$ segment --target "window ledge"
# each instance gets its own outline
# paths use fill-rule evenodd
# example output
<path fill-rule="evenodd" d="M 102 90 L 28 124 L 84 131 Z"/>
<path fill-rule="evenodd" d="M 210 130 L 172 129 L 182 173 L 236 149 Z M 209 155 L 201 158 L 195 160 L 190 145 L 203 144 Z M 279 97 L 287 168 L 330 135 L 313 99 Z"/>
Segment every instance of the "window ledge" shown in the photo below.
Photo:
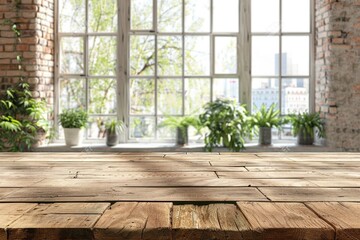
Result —
<path fill-rule="evenodd" d="M 187 146 L 181 147 L 175 145 L 171 143 L 131 143 L 119 144 L 113 147 L 109 147 L 104 144 L 84 144 L 80 146 L 70 147 L 60 143 L 58 144 L 56 143 L 38 147 L 34 150 L 37 152 L 102 152 L 204 152 L 204 144 L 191 144 Z M 307 146 L 303 146 L 297 145 L 295 141 L 275 141 L 272 145 L 268 146 L 260 146 L 254 142 L 244 144 L 246 148 L 243 152 L 322 152 L 327 151 L 325 152 L 333 151 L 331 152 L 341 151 L 341 149 L 330 148 L 318 145 Z M 215 148 L 213 152 L 228 152 L 228 150 L 224 148 Z"/>

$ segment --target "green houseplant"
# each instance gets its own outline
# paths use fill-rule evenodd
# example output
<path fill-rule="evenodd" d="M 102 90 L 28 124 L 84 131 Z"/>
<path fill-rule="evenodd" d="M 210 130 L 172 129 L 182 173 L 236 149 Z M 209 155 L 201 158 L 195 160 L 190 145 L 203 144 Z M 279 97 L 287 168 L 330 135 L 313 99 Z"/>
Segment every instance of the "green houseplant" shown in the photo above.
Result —
<path fill-rule="evenodd" d="M 79 109 L 68 109 L 63 111 L 60 115 L 60 123 L 64 129 L 64 132 L 66 145 L 71 146 L 76 146 L 81 144 L 82 140 L 83 130 L 86 126 L 88 121 L 88 115 L 86 111 Z"/>
<path fill-rule="evenodd" d="M 244 106 L 241 106 L 235 102 L 230 100 L 222 99 L 215 100 L 217 101 L 207 103 L 204 107 L 205 112 L 200 115 L 200 122 L 209 129 L 210 132 L 205 136 L 205 145 L 206 150 L 211 151 L 214 147 L 218 146 L 222 146 L 227 148 L 233 151 L 239 151 L 244 148 L 245 138 L 246 136 L 250 135 L 250 130 L 249 117 L 247 111 Z"/>
<path fill-rule="evenodd" d="M 198 117 L 194 116 L 185 116 L 183 117 L 168 117 L 158 126 L 161 127 L 168 127 L 172 129 L 176 130 L 176 144 L 182 146 L 187 145 L 189 141 L 188 140 L 188 130 L 190 126 L 194 127 L 196 129 L 197 133 L 201 133 L 202 126 Z"/>
<path fill-rule="evenodd" d="M 306 113 L 293 114 L 288 116 L 288 121 L 292 124 L 293 132 L 294 136 L 298 136 L 298 144 L 301 145 L 312 145 L 314 141 L 315 131 L 316 135 L 320 138 L 325 136 L 325 132 L 323 120 L 320 117 L 319 113 L 310 113 L 304 112 Z"/>
<path fill-rule="evenodd" d="M 273 127 L 280 129 L 283 122 L 282 118 L 280 116 L 280 110 L 276 108 L 276 104 L 272 104 L 268 109 L 264 104 L 252 115 L 251 122 L 252 126 L 255 127 L 257 134 L 258 132 L 259 138 L 259 144 L 262 145 L 271 145 L 272 141 L 272 134 L 271 132 Z"/>
<path fill-rule="evenodd" d="M 106 122 L 105 126 L 106 132 L 106 145 L 109 146 L 114 146 L 118 144 L 120 135 L 124 130 L 124 123 L 121 121 L 115 120 L 111 120 L 107 122 Z"/>
<path fill-rule="evenodd" d="M 23 81 L 21 81 L 14 86 L 6 90 L 0 97 L 0 150 L 5 151 L 28 151 L 39 141 L 38 137 L 44 130 L 41 123 L 46 121 L 44 116 L 46 103 L 42 100 L 36 100 L 32 95 L 29 84 Z"/>

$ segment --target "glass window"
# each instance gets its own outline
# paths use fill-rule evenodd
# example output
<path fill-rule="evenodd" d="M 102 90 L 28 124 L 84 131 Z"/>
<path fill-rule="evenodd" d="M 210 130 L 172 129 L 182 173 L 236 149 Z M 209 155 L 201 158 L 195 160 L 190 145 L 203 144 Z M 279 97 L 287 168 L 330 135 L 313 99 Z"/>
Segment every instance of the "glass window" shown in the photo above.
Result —
<path fill-rule="evenodd" d="M 239 31 L 239 0 L 213 0 L 213 31 L 216 32 L 226 32 L 235 33 Z"/>
<path fill-rule="evenodd" d="M 249 99 L 246 95 L 251 94 L 249 105 L 259 107 L 263 104 L 269 105 L 276 103 L 282 114 L 309 110 L 309 88 L 312 78 L 310 68 L 312 30 L 310 25 L 312 0 L 254 0 L 248 1 L 228 0 L 80 0 L 75 1 L 58 0 L 58 30 L 56 40 L 59 57 L 57 72 L 58 114 L 65 108 L 85 108 L 90 115 L 89 127 L 86 134 L 88 139 L 100 139 L 104 123 L 110 119 L 121 119 L 127 123 L 127 140 L 134 141 L 165 139 L 174 139 L 174 130 L 158 127 L 166 117 L 177 117 L 199 114 L 206 103 L 219 98 L 224 98 L 236 100 Z M 244 28 L 251 32 L 251 43 L 247 42 L 239 31 Z M 246 80 L 243 67 L 250 64 L 251 78 Z M 251 55 L 240 56 L 242 46 L 251 48 Z M 251 85 L 251 93 L 241 92 L 239 87 Z M 240 13 L 251 15 L 249 21 L 240 21 Z M 243 6 L 251 5 L 251 13 L 245 12 Z M 122 7 L 129 7 L 129 11 L 125 11 Z M 121 29 L 128 24 L 128 29 Z"/>
<path fill-rule="evenodd" d="M 211 9 L 211 0 L 186 0 L 185 5 L 185 31 L 188 32 L 210 32 Z"/>
<path fill-rule="evenodd" d="M 104 130 L 104 125 L 107 120 L 117 118 L 117 52 L 118 10 L 117 1 L 109 0 L 90 0 L 86 1 L 82 0 L 78 1 L 59 0 L 59 40 L 60 52 L 59 56 L 60 60 L 59 77 L 59 97 L 60 99 L 57 114 L 61 113 L 62 109 L 70 109 L 81 108 L 86 110 L 89 115 L 89 122 L 85 136 L 89 139 L 99 139 L 103 138 Z M 62 134 L 60 127 L 58 132 Z"/>
<path fill-rule="evenodd" d="M 238 46 L 239 26 L 239 12 L 240 8 L 238 0 L 156 0 L 156 12 L 154 30 L 147 26 L 143 27 L 141 18 L 133 15 L 133 11 L 137 13 L 144 11 L 144 6 L 139 5 L 140 0 L 131 0 L 132 15 L 131 20 L 132 29 L 137 31 L 129 31 L 129 42 L 130 57 L 128 65 L 130 74 L 129 80 L 130 102 L 129 113 L 130 130 L 129 139 L 137 141 L 150 138 L 161 139 L 173 139 L 175 134 L 173 129 L 158 127 L 165 118 L 172 116 L 182 116 L 198 114 L 202 111 L 202 107 L 213 98 L 227 98 L 239 100 Z"/>
<path fill-rule="evenodd" d="M 236 74 L 237 72 L 237 38 L 235 37 L 226 37 L 222 36 L 220 37 L 215 37 L 215 73 L 218 74 Z"/>
<path fill-rule="evenodd" d="M 153 29 L 153 0 L 131 0 L 131 29 L 134 30 L 149 30 Z"/>
<path fill-rule="evenodd" d="M 253 33 L 275 33 L 279 32 L 280 12 L 280 0 L 251 0 L 251 29 Z M 290 0 L 290 2 L 295 2 L 292 0 Z"/>
<path fill-rule="evenodd" d="M 310 31 L 310 18 L 311 20 L 310 13 L 311 8 L 310 5 L 310 0 L 282 0 L 282 31 L 285 32 L 304 32 L 309 33 Z"/>
<path fill-rule="evenodd" d="M 309 111 L 310 107 L 309 89 L 309 85 L 311 77 L 310 70 L 310 41 L 311 37 L 310 28 L 310 0 L 252 0 L 252 46 L 252 102 L 253 110 L 255 106 L 260 107 L 262 103 L 269 107 L 273 103 L 277 104 L 283 115 L 300 112 Z M 281 28 L 278 26 L 281 21 Z"/>

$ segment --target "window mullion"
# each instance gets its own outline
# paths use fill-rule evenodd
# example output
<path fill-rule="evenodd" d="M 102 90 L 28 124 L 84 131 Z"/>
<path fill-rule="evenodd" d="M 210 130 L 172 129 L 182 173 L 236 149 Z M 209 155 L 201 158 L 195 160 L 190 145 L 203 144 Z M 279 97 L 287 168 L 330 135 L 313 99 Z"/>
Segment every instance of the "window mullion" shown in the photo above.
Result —
<path fill-rule="evenodd" d="M 240 102 L 247 105 L 249 109 L 247 110 L 251 111 L 252 106 L 251 105 L 251 63 L 251 29 L 250 25 L 251 21 L 251 17 L 250 13 L 251 11 L 251 7 L 250 0 L 244 0 L 240 2 L 240 36 L 238 42 L 238 49 L 239 47 L 238 54 L 238 71 L 240 80 L 239 87 L 239 94 Z"/>

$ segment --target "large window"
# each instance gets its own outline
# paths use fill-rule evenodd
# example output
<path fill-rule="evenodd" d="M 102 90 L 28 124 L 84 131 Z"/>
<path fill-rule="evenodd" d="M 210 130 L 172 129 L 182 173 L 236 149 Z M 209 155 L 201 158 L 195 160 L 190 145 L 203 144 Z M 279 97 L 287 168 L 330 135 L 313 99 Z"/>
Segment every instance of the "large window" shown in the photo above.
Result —
<path fill-rule="evenodd" d="M 117 118 L 116 104 L 117 100 L 116 96 L 117 84 L 117 31 L 118 27 L 117 12 L 117 2 L 113 0 L 59 0 L 59 23 L 58 27 L 59 53 L 58 82 L 58 98 L 59 104 L 58 113 L 62 113 L 63 109 L 74 108 L 81 108 L 87 110 L 90 116 L 90 121 L 87 133 L 87 139 L 93 139 L 102 138 L 103 134 L 104 122 L 111 118 Z"/>
<path fill-rule="evenodd" d="M 282 114 L 286 114 L 309 111 L 310 96 L 311 62 L 310 54 L 311 32 L 311 0 L 251 0 L 252 18 L 251 16 L 252 46 L 252 104 L 254 108 L 259 107 L 263 104 L 269 106 L 273 103 L 277 104 Z"/>
<path fill-rule="evenodd" d="M 157 126 L 166 118 L 170 116 L 180 116 L 198 114 L 204 104 L 216 98 L 231 98 L 239 101 L 238 53 L 239 15 L 239 0 L 156 0 L 131 0 L 131 15 L 129 71 L 130 103 L 129 113 L 130 119 L 129 139 L 168 138 L 173 137 L 173 132 L 166 129 L 157 130 Z"/>
<path fill-rule="evenodd" d="M 256 105 L 276 103 L 284 114 L 308 110 L 311 73 L 310 66 L 310 51 L 311 35 L 310 18 L 311 0 L 62 0 L 58 0 L 58 18 L 57 45 L 58 53 L 56 73 L 57 79 L 57 115 L 67 108 L 83 108 L 89 112 L 91 119 L 87 134 L 88 139 L 102 138 L 104 124 L 108 119 L 115 118 L 123 120 L 127 126 L 125 141 L 141 141 L 174 139 L 174 131 L 164 128 L 157 128 L 166 117 L 178 117 L 200 113 L 204 104 L 217 98 L 230 98 L 252 106 Z M 251 7 L 251 14 L 247 9 Z"/>

